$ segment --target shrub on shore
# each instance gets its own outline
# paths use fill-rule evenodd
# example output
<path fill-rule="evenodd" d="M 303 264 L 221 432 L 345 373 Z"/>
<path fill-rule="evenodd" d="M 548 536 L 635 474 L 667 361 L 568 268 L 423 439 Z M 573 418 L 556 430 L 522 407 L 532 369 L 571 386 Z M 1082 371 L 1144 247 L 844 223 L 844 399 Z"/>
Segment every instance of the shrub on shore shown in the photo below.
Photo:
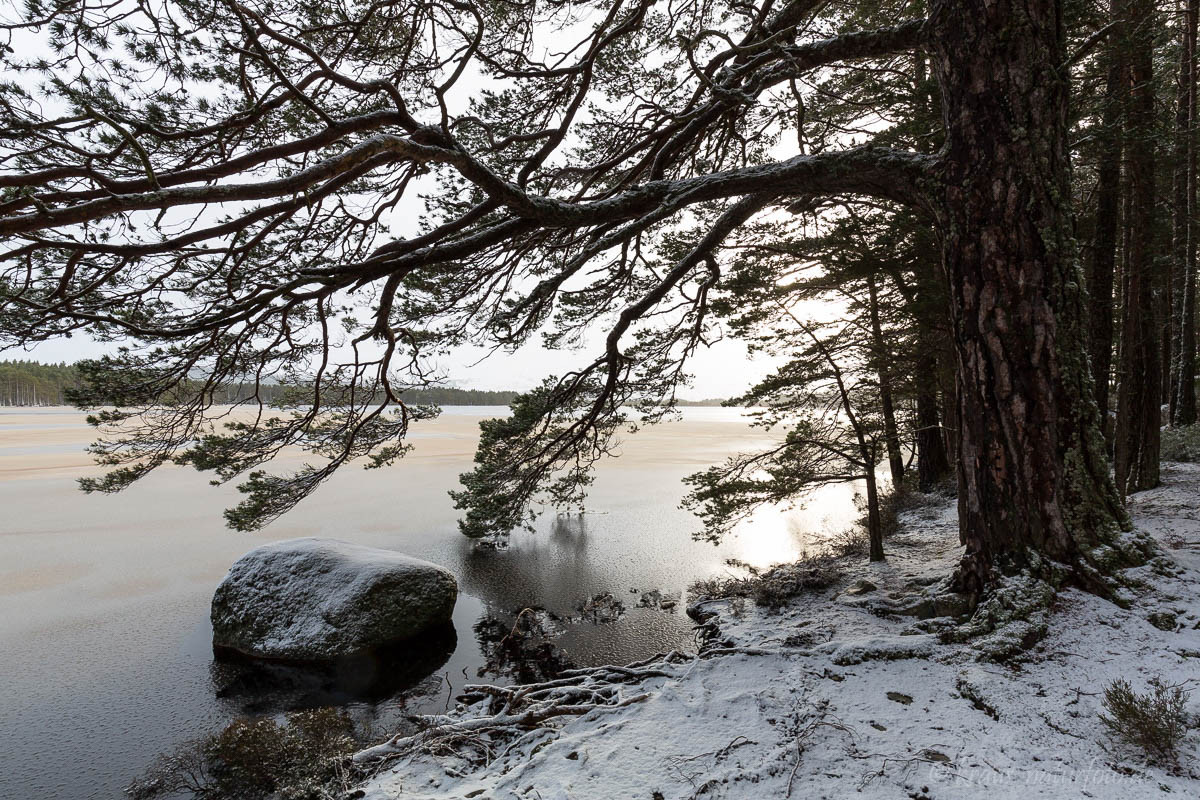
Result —
<path fill-rule="evenodd" d="M 1114 737 L 1133 745 L 1145 753 L 1151 760 L 1172 765 L 1178 761 L 1178 750 L 1192 723 L 1185 708 L 1191 692 L 1180 685 L 1168 684 L 1159 678 L 1149 680 L 1149 690 L 1143 694 L 1135 692 L 1129 682 L 1123 678 L 1116 680 L 1106 687 L 1102 703 L 1105 713 L 1100 714 L 1100 720 Z"/>
<path fill-rule="evenodd" d="M 1188 462 L 1200 462 L 1200 423 L 1187 426 L 1165 428 L 1161 431 L 1160 456 L 1163 461 Z"/>
<path fill-rule="evenodd" d="M 185 795 L 206 800 L 323 800 L 343 796 L 354 784 L 350 756 L 364 744 L 347 712 L 332 707 L 289 712 L 282 723 L 271 717 L 235 720 L 218 733 L 185 744 L 163 756 L 125 791 L 132 800 L 148 800 Z"/>

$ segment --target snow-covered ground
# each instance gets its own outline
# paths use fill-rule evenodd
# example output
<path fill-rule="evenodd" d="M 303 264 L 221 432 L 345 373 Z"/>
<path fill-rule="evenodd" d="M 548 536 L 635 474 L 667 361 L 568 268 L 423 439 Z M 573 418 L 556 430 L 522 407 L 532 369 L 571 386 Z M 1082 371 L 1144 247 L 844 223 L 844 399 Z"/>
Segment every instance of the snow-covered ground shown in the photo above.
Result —
<path fill-rule="evenodd" d="M 944 644 L 913 618 L 880 613 L 880 606 L 905 602 L 923 587 L 951 572 L 960 554 L 953 506 L 948 501 L 906 513 L 901 531 L 889 539 L 886 564 L 855 564 L 835 587 L 801 596 L 776 614 L 728 599 L 704 606 L 718 612 L 721 646 L 705 657 L 686 656 L 635 667 L 632 674 L 604 671 L 540 689 L 538 696 L 574 705 L 576 716 L 555 716 L 514 740 L 488 734 L 493 724 L 551 707 L 532 698 L 512 703 L 512 694 L 463 706 L 441 719 L 443 736 L 394 758 L 363 788 L 367 800 L 390 798 L 513 798 L 549 800 L 720 798 L 1107 798 L 1200 797 L 1200 747 L 1194 730 L 1175 769 L 1149 765 L 1139 754 L 1113 741 L 1098 719 L 1104 686 L 1123 676 L 1140 692 L 1152 676 L 1200 689 L 1200 465 L 1170 465 L 1161 488 L 1139 494 L 1130 501 L 1136 525 L 1162 543 L 1163 556 L 1131 573 L 1147 585 L 1128 610 L 1072 589 L 1058 595 L 1047 636 L 1032 649 L 1003 663 L 984 661 L 974 644 Z M 860 595 L 845 592 L 864 578 L 878 588 Z M 1200 713 L 1200 690 L 1190 698 L 1188 711 Z"/>

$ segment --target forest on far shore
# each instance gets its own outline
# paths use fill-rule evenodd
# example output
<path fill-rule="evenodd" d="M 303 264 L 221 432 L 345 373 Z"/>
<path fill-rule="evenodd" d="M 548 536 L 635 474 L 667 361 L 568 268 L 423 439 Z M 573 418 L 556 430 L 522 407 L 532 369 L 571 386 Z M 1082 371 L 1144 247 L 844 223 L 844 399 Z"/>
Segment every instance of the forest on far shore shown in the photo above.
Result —
<path fill-rule="evenodd" d="M 0 406 L 48 406 L 65 404 L 64 389 L 79 387 L 80 379 L 74 366 L 66 363 L 54 364 L 43 364 L 32 361 L 0 361 Z"/>
<path fill-rule="evenodd" d="M 65 390 L 81 387 L 82 379 L 75 365 L 66 363 L 50 364 L 21 360 L 0 360 L 0 406 L 53 406 L 70 404 L 64 394 Z M 510 390 L 485 390 L 448 387 L 433 387 L 422 389 L 411 389 L 404 393 L 405 401 L 417 405 L 463 406 L 507 406 L 518 392 Z M 281 396 L 288 387 L 283 384 L 262 384 L 257 391 L 264 403 L 269 403 Z M 215 403 L 231 403 L 240 397 L 244 399 L 246 386 L 228 386 L 218 392 Z M 719 398 L 695 401 L 685 400 L 677 401 L 679 406 L 719 406 L 722 402 Z M 219 396 L 222 390 L 226 397 Z"/>

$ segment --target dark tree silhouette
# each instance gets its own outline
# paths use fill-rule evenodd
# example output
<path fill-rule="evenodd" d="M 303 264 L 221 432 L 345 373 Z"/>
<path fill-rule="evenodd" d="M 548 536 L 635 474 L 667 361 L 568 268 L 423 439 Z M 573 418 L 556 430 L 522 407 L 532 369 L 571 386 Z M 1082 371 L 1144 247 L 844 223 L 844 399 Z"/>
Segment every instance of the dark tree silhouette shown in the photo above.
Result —
<path fill-rule="evenodd" d="M 1108 572 L 1132 556 L 1120 534 L 1126 520 L 1104 461 L 1088 360 L 1081 272 L 1074 247 L 1067 137 L 1068 59 L 1060 0 L 930 0 L 926 18 L 911 3 L 828 7 L 818 0 L 671 3 L 411 0 L 297 2 L 32 0 L 10 24 L 3 101 L 0 302 L 2 344 L 24 346 L 81 332 L 122 346 L 118 354 L 87 366 L 83 406 L 121 405 L 93 418 L 126 434 L 96 447 L 111 471 L 85 488 L 116 491 L 169 459 L 215 471 L 221 481 L 245 474 L 247 499 L 228 514 L 234 526 L 253 529 L 288 509 L 351 458 L 384 465 L 400 455 L 412 415 L 402 390 L 434 381 L 430 363 L 458 344 L 510 349 L 544 333 L 551 345 L 579 343 L 584 328 L 601 328 L 604 343 L 576 369 L 515 400 L 513 417 L 488 424 L 459 500 L 469 536 L 501 535 L 521 522 L 540 492 L 561 503 L 580 497 L 593 461 L 609 452 L 631 405 L 655 420 L 686 378 L 687 357 L 712 337 L 710 304 L 722 291 L 721 251 L 752 231 L 748 220 L 815 197 L 868 198 L 910 206 L 938 221 L 950 291 L 958 388 L 960 516 L 966 551 L 959 586 L 977 596 L 1003 571 L 1020 568 L 1062 577 L 1056 562 L 1089 589 L 1109 592 Z M 829 147 L 777 156 L 822 121 L 805 119 L 804 84 L 822 70 L 883 68 L 925 51 L 940 90 L 946 145 L 935 152 L 829 138 Z M 252 385 L 267 379 L 307 387 L 304 402 L 214 431 L 206 394 L 172 392 L 185 381 Z M 270 475 L 259 467 L 290 445 L 322 457 L 295 475 Z M 388 224 L 408 216 L 415 231 L 393 236 Z M 863 109 L 885 110 L 889 99 L 864 99 Z"/>
<path fill-rule="evenodd" d="M 1159 484 L 1159 440 L 1162 369 L 1159 334 L 1154 302 L 1155 264 L 1155 161 L 1153 59 L 1155 4 L 1144 0 L 1126 0 L 1120 10 L 1129 22 L 1122 27 L 1130 88 L 1126 105 L 1125 122 L 1129 191 L 1129 255 L 1125 265 L 1114 462 L 1117 485 L 1122 493 L 1151 488 Z"/>

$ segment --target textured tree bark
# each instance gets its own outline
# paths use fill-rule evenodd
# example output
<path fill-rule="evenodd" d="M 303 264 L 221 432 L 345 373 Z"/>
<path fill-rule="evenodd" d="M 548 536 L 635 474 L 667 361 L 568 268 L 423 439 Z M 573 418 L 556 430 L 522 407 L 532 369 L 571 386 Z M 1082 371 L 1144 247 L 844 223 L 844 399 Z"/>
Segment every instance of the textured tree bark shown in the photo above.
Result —
<path fill-rule="evenodd" d="M 1197 26 L 1200 19 L 1200 0 L 1188 0 L 1183 21 L 1183 55 L 1181 61 L 1181 84 L 1186 74 L 1186 87 L 1183 95 L 1186 100 L 1187 112 L 1184 140 L 1186 151 L 1186 183 L 1184 211 L 1186 215 L 1186 243 L 1180 268 L 1178 285 L 1180 295 L 1178 352 L 1172 420 L 1177 425 L 1189 425 L 1197 422 L 1196 371 L 1196 294 L 1197 226 L 1195 216 L 1197 209 L 1197 149 L 1196 135 L 1197 113 Z"/>
<path fill-rule="evenodd" d="M 1120 100 L 1123 69 L 1120 59 L 1121 49 L 1110 43 L 1106 56 L 1109 62 L 1103 111 L 1098 134 L 1102 139 L 1099 154 L 1096 213 L 1093 244 L 1088 272 L 1089 330 L 1089 351 L 1096 402 L 1101 414 L 1101 422 L 1107 438 L 1109 433 L 1109 388 L 1112 363 L 1113 339 L 1113 293 L 1121 193 L 1122 117 Z"/>
<path fill-rule="evenodd" d="M 1122 494 L 1152 488 L 1159 484 L 1159 439 L 1161 392 L 1161 368 L 1153 289 L 1155 275 L 1154 254 L 1155 185 L 1153 57 L 1153 1 L 1129 0 L 1123 7 L 1122 17 L 1141 22 L 1126 27 L 1130 84 L 1125 127 L 1130 199 L 1131 236 L 1125 274 L 1125 292 L 1122 310 L 1122 336 L 1114 458 L 1116 485 Z"/>
<path fill-rule="evenodd" d="M 932 4 L 932 48 L 942 89 L 947 136 L 944 213 L 944 261 L 950 282 L 959 388 L 959 529 L 966 550 L 958 575 L 958 588 L 978 598 L 996 579 L 997 573 L 1024 568 L 1047 571 L 1043 557 L 1074 566 L 1074 579 L 1095 591 L 1109 592 L 1091 563 L 1095 547 L 1114 540 L 1125 518 L 1104 457 L 1088 359 L 1082 275 L 1074 246 L 1067 139 L 1067 84 L 1060 2 L 1056 0 L 941 0 Z"/>

